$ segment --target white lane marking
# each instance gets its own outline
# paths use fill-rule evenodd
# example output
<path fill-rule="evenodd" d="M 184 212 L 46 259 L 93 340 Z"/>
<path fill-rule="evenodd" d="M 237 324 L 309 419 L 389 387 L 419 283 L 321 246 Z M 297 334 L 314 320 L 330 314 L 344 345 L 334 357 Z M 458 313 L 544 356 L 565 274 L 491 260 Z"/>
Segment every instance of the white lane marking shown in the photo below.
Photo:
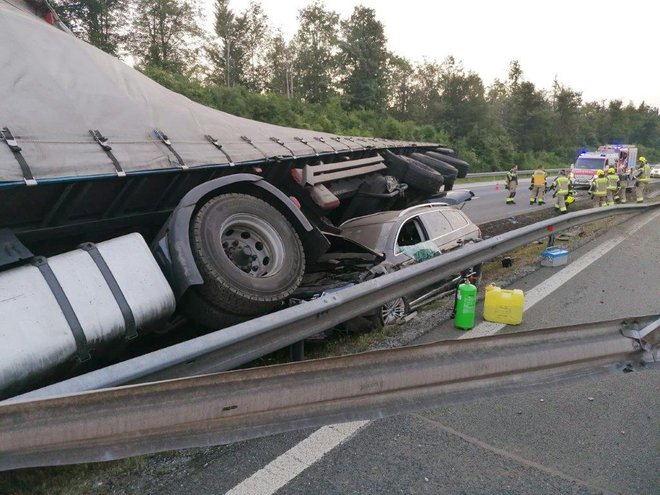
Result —
<path fill-rule="evenodd" d="M 226 493 L 230 495 L 272 495 L 336 447 L 347 440 L 371 421 L 358 421 L 358 422 L 330 425 L 321 428 Z M 525 311 L 530 308 L 608 252 L 658 216 L 660 212 L 656 212 L 630 230 L 608 241 L 586 254 L 526 293 Z M 491 335 L 502 329 L 505 325 L 487 322 L 483 322 L 458 338 L 463 339 Z"/>
<path fill-rule="evenodd" d="M 327 453 L 348 439 L 360 429 L 369 423 L 369 421 L 352 422 L 326 426 L 321 428 L 245 480 L 227 492 L 227 495 L 271 495 L 318 461 Z"/>
<path fill-rule="evenodd" d="M 524 311 L 528 310 L 547 296 L 562 286 L 568 281 L 593 263 L 599 260 L 606 254 L 643 227 L 660 215 L 660 211 L 651 214 L 629 230 L 605 242 L 587 253 L 532 289 L 525 294 L 525 300 Z M 471 330 L 458 337 L 458 339 L 464 339 L 475 338 L 493 335 L 508 325 L 484 321 Z"/>

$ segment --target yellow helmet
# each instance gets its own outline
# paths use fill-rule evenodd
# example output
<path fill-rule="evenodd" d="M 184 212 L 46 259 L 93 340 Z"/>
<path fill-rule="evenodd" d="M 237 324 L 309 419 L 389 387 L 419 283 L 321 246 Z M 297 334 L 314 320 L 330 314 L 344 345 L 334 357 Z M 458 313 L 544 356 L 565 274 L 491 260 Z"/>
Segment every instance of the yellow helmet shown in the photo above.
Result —
<path fill-rule="evenodd" d="M 597 172 L 597 176 L 602 176 L 604 175 L 604 171 L 602 170 L 598 170 Z"/>
<path fill-rule="evenodd" d="M 648 160 L 644 157 L 642 155 L 639 159 L 640 162 L 642 163 L 646 163 L 647 161 Z"/>
<path fill-rule="evenodd" d="M 608 171 L 609 174 L 613 174 L 615 173 L 615 169 L 612 167 L 610 167 Z"/>

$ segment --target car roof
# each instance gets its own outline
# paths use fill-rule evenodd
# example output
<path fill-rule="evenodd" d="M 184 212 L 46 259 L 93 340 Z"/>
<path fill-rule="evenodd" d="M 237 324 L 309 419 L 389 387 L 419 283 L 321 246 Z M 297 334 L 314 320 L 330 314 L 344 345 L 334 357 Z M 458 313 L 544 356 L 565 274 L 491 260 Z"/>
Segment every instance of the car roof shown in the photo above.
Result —
<path fill-rule="evenodd" d="M 403 217 L 408 218 L 423 213 L 439 211 L 457 210 L 449 206 L 445 203 L 431 203 L 418 205 L 402 210 L 398 210 L 388 211 L 362 216 L 347 220 L 340 225 L 340 228 L 350 228 L 368 225 L 391 222 Z"/>

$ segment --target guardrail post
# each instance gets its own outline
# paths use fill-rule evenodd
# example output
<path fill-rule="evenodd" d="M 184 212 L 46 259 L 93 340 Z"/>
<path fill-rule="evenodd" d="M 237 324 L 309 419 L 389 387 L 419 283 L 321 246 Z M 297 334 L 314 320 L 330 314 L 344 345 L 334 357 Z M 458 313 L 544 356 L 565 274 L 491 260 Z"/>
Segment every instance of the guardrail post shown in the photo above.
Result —
<path fill-rule="evenodd" d="M 305 360 L 304 353 L 304 339 L 294 343 L 289 346 L 289 355 L 291 361 L 297 362 Z"/>

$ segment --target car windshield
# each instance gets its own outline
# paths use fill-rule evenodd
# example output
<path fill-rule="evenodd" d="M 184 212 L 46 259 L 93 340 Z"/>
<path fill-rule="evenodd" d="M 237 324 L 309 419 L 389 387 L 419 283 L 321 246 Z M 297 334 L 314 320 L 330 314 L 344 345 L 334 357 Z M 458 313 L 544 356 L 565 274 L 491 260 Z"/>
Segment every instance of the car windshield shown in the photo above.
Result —
<path fill-rule="evenodd" d="M 574 168 L 579 169 L 589 169 L 594 170 L 603 168 L 605 162 L 605 158 L 591 158 L 581 157 L 577 159 Z"/>

